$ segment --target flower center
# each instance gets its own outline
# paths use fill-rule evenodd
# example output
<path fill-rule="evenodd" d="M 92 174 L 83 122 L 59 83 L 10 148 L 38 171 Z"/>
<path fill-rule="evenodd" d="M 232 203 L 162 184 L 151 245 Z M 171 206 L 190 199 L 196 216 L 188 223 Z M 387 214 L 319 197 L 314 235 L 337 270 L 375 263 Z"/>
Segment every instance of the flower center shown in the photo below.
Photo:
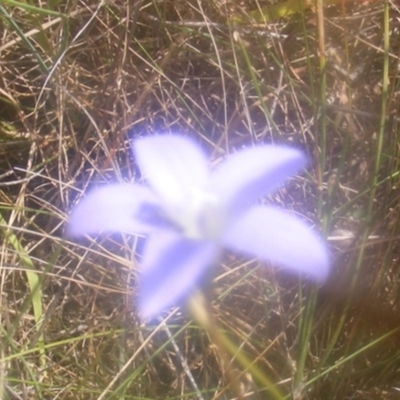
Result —
<path fill-rule="evenodd" d="M 220 237 L 224 226 L 225 220 L 223 209 L 217 197 L 210 193 L 202 193 L 194 193 L 184 203 L 166 210 L 171 222 L 182 230 L 182 234 L 186 237 L 195 240 L 214 240 Z"/>

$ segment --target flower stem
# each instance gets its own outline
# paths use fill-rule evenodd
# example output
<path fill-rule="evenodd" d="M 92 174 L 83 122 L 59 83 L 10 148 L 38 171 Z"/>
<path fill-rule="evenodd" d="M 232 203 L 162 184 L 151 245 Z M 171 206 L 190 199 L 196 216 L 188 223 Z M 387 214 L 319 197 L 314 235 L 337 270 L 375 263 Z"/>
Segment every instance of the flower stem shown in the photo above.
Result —
<path fill-rule="evenodd" d="M 248 359 L 226 335 L 219 329 L 213 313 L 211 305 L 203 294 L 198 291 L 191 296 L 188 302 L 189 310 L 194 320 L 202 327 L 206 330 L 209 335 L 211 340 L 217 348 L 224 371 L 230 383 L 233 392 L 239 400 L 244 399 L 244 394 L 240 387 L 239 380 L 237 374 L 232 367 L 230 355 L 234 357 L 239 363 L 243 367 L 250 372 L 253 378 L 260 383 L 270 394 L 272 399 L 279 400 L 285 399 L 283 395 L 274 383 L 271 382 L 256 366 L 252 361 Z"/>

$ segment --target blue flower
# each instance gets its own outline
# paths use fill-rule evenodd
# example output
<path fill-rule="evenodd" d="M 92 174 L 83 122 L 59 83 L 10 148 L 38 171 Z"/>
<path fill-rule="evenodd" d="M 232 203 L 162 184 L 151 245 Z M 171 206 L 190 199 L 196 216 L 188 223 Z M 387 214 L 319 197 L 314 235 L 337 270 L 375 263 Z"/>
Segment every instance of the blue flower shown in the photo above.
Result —
<path fill-rule="evenodd" d="M 152 318 L 190 293 L 208 268 L 217 262 L 221 249 L 225 247 L 245 255 L 274 263 L 284 268 L 320 282 L 327 277 L 329 270 L 329 258 L 327 249 L 322 239 L 301 220 L 287 212 L 274 207 L 256 204 L 256 200 L 278 188 L 284 180 L 306 166 L 306 158 L 300 151 L 288 147 L 265 145 L 244 149 L 230 156 L 211 172 L 206 156 L 198 145 L 187 138 L 176 135 L 160 135 L 137 140 L 134 144 L 134 152 L 143 176 L 147 179 L 148 185 L 132 184 L 113 184 L 92 191 L 72 211 L 68 228 L 68 235 L 77 236 L 105 231 L 144 234 L 148 237 L 143 251 L 138 302 L 142 318 Z"/>

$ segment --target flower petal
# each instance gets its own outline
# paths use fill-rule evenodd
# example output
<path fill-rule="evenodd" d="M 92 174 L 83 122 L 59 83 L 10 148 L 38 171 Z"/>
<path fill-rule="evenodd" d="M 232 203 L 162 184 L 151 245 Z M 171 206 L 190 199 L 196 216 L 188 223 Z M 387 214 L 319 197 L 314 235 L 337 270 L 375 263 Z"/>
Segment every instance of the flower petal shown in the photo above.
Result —
<path fill-rule="evenodd" d="M 207 159 L 199 146 L 193 141 L 182 136 L 174 135 L 161 135 L 140 139 L 134 142 L 134 149 L 137 160 L 144 177 L 148 179 L 149 183 L 156 193 L 161 197 L 162 201 L 171 207 L 185 205 L 185 203 L 195 201 L 198 196 L 203 196 L 208 184 L 209 174 Z"/>
<path fill-rule="evenodd" d="M 72 211 L 67 228 L 67 236 L 78 236 L 97 233 L 104 231 L 136 233 L 146 233 L 153 229 L 154 221 L 147 215 L 150 209 L 154 209 L 156 206 L 154 194 L 147 188 L 138 185 L 120 184 L 112 184 L 93 190 L 82 200 L 78 204 Z"/>
<path fill-rule="evenodd" d="M 329 271 L 329 260 L 328 251 L 322 239 L 302 221 L 287 212 L 272 207 L 256 206 L 246 211 L 232 225 L 223 237 L 225 245 L 233 249 L 258 258 L 262 260 L 276 263 L 288 270 L 296 272 L 318 281 L 325 281 Z"/>
<path fill-rule="evenodd" d="M 297 172 L 306 165 L 307 160 L 303 153 L 293 148 L 278 146 L 267 145 L 244 149 L 230 156 L 213 173 L 211 177 L 211 184 L 213 189 L 219 198 L 225 199 L 233 213 L 239 212 L 249 204 L 264 195 L 271 192 L 281 185 L 285 179 Z"/>
<path fill-rule="evenodd" d="M 167 308 L 177 303 L 192 290 L 205 273 L 217 256 L 218 248 L 214 243 L 209 242 L 189 240 L 171 231 L 160 230 L 153 233 L 147 241 L 144 250 L 142 272 L 139 283 L 139 291 L 138 305 L 141 316 L 145 319 L 154 317 Z"/>

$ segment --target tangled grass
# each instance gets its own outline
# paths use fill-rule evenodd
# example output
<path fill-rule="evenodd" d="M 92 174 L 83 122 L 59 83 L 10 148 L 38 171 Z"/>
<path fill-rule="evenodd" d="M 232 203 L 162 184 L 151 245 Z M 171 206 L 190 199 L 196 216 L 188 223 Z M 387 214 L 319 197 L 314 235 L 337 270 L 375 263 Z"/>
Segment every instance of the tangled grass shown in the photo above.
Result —
<path fill-rule="evenodd" d="M 0 3 L 0 250 L 1 295 L 0 398 L 7 399 L 207 399 L 400 399 L 399 206 L 400 9 L 394 0 L 365 2 L 350 0 L 321 8 L 322 1 L 280 19 L 272 18 L 281 3 L 256 2 L 121 0 L 24 2 L 4 0 Z M 297 177 L 274 197 L 265 199 L 293 210 L 321 229 L 331 245 L 333 265 L 330 280 L 320 289 L 270 268 L 227 254 L 219 267 L 210 290 L 215 320 L 236 346 L 227 366 L 211 338 L 179 309 L 171 310 L 158 325 L 143 325 L 137 318 L 134 300 L 141 238 L 118 235 L 103 235 L 72 244 L 63 235 L 69 211 L 90 187 L 110 182 L 140 179 L 129 148 L 131 139 L 160 132 L 179 132 L 193 137 L 208 149 L 213 166 L 229 153 L 251 143 L 287 143 L 305 150 L 312 161 L 307 173 Z M 232 375 L 241 391 L 232 395 Z"/>

